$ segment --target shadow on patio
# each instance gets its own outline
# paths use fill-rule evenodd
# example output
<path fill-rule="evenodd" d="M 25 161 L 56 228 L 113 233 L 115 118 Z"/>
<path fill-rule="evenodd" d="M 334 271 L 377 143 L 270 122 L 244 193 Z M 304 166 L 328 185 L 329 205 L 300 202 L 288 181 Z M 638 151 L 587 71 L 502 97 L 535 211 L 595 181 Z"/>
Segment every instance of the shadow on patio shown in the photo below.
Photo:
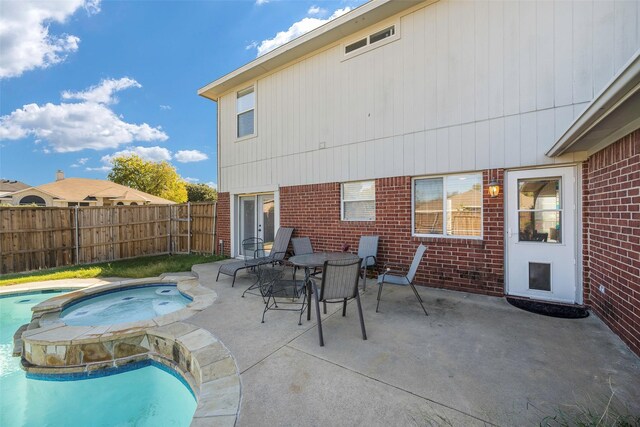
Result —
<path fill-rule="evenodd" d="M 219 263 L 194 266 L 202 285 L 214 289 L 219 295 L 215 304 L 187 321 L 209 330 L 224 343 L 235 357 L 242 381 L 242 400 L 237 425 L 482 425 L 538 425 L 545 416 L 555 414 L 558 408 L 571 413 L 577 403 L 597 410 L 604 406 L 614 390 L 613 406 L 624 406 L 633 414 L 640 415 L 640 360 L 596 316 L 575 320 L 545 317 L 516 309 L 500 298 L 418 287 L 429 313 L 426 318 L 409 287 L 385 286 L 380 313 L 375 313 L 377 287 L 372 284 L 362 298 L 368 341 L 362 341 L 355 302 L 349 304 L 346 318 L 342 318 L 339 304 L 330 305 L 323 321 L 325 347 L 319 347 L 315 317 L 299 326 L 297 313 L 269 310 L 264 324 L 260 323 L 263 306 L 262 298 L 255 296 L 239 297 L 254 278 L 240 273 L 233 289 L 230 277 L 214 281 Z"/>

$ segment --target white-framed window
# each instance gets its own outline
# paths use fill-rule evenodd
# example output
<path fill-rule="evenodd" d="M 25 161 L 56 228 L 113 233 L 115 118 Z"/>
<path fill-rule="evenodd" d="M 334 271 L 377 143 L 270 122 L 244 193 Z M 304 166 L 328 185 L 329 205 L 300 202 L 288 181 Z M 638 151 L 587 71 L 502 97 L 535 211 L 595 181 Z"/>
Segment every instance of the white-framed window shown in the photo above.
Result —
<path fill-rule="evenodd" d="M 371 181 L 366 181 L 343 183 L 341 186 L 341 219 L 344 221 L 375 221 L 375 181 Z"/>
<path fill-rule="evenodd" d="M 237 138 L 242 138 L 254 135 L 255 133 L 255 89 L 253 85 L 237 92 Z"/>
<path fill-rule="evenodd" d="M 417 236 L 476 238 L 482 238 L 482 216 L 483 188 L 482 173 L 469 173 L 465 174 L 418 178 L 413 178 L 412 193 L 412 210 L 413 234 Z"/>
<path fill-rule="evenodd" d="M 362 35 L 343 44 L 344 59 L 347 59 L 391 42 L 399 38 L 399 22 L 394 22 L 396 23 L 386 25 L 385 27 L 379 27 L 374 31 Z"/>

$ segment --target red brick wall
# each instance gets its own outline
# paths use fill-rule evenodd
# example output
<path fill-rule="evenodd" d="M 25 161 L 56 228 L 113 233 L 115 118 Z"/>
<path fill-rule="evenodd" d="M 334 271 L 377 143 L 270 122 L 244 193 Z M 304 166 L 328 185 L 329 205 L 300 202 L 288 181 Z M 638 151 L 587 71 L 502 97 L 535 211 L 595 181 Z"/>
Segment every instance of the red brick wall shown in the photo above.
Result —
<path fill-rule="evenodd" d="M 218 193 L 217 210 L 216 237 L 216 253 L 219 253 L 220 249 L 219 241 L 224 240 L 224 255 L 230 256 L 231 244 L 231 238 L 230 234 L 231 230 L 230 225 L 230 196 L 228 192 L 223 193 Z"/>
<path fill-rule="evenodd" d="M 504 294 L 504 251 L 503 228 L 504 214 L 502 193 L 496 198 L 489 198 L 485 190 L 490 178 L 490 172 L 485 170 L 483 178 L 485 186 L 483 205 L 484 213 L 484 240 L 433 238 L 419 238 L 411 236 L 411 177 L 395 177 L 376 180 L 376 220 L 371 222 L 340 221 L 340 183 L 334 183 L 284 187 L 280 189 L 280 225 L 295 227 L 294 236 L 309 236 L 316 251 L 340 251 L 344 243 L 350 244 L 352 252 L 356 252 L 360 235 L 380 235 L 379 264 L 390 263 L 410 264 L 417 246 L 422 241 L 428 248 L 417 274 L 415 283 L 445 288 L 499 296 Z M 495 170 L 493 174 L 503 183 L 503 170 Z"/>
<path fill-rule="evenodd" d="M 600 318 L 629 345 L 634 352 L 640 354 L 640 129 L 588 158 L 587 192 L 584 196 L 588 239 L 584 241 L 588 251 L 587 276 L 586 282 L 590 290 L 589 300 L 592 308 Z M 599 291 L 600 284 L 606 288 L 604 294 Z"/>

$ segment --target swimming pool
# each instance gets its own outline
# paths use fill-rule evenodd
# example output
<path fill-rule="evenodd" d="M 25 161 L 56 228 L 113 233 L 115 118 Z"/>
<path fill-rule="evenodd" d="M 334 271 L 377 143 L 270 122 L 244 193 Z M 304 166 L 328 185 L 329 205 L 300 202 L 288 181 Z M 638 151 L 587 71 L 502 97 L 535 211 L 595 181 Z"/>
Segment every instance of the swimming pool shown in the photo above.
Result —
<path fill-rule="evenodd" d="M 68 325 L 83 326 L 97 326 L 144 320 L 164 315 L 184 308 L 191 300 L 179 292 L 175 284 L 150 284 L 133 288 L 111 291 L 84 299 L 64 309 L 60 317 L 62 321 Z"/>
<path fill-rule="evenodd" d="M 175 376 L 155 366 L 148 366 L 134 370 L 96 378 L 66 381 L 52 381 L 30 378 L 21 370 L 19 358 L 12 357 L 12 336 L 19 326 L 32 320 L 30 307 L 60 293 L 33 293 L 0 297 L 0 388 L 2 395 L 0 402 L 0 426 L 58 426 L 79 425 L 108 426 L 189 426 L 196 408 L 196 401 L 188 388 Z"/>

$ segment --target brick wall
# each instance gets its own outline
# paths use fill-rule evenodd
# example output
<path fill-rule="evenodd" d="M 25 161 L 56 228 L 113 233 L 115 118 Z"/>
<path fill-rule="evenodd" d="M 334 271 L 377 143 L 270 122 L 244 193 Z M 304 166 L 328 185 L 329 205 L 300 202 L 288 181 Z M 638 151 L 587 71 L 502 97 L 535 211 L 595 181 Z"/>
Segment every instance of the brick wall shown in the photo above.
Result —
<path fill-rule="evenodd" d="M 376 180 L 376 221 L 340 221 L 340 183 L 332 183 L 284 187 L 280 189 L 280 225 L 295 227 L 294 236 L 310 236 L 315 251 L 340 251 L 344 243 L 349 244 L 353 252 L 357 251 L 359 237 L 363 235 L 380 235 L 379 264 L 390 263 L 410 264 L 417 246 L 422 241 L 428 248 L 417 274 L 416 283 L 438 287 L 499 296 L 504 294 L 503 193 L 492 199 L 485 191 L 491 177 L 489 170 L 483 173 L 484 187 L 483 196 L 484 221 L 483 240 L 435 238 L 419 238 L 411 236 L 411 177 L 395 177 Z M 494 170 L 493 176 L 503 183 L 503 170 Z"/>
<path fill-rule="evenodd" d="M 588 254 L 586 272 L 585 289 L 590 289 L 589 301 L 592 308 L 600 318 L 629 345 L 634 352 L 640 355 L 640 144 L 640 130 L 638 130 L 592 156 L 587 161 L 587 191 L 584 196 L 585 226 L 588 238 L 585 242 Z M 599 285 L 604 285 L 605 293 L 599 291 Z"/>
<path fill-rule="evenodd" d="M 223 193 L 218 193 L 217 210 L 216 239 L 216 253 L 219 253 L 220 248 L 219 241 L 224 240 L 224 255 L 230 256 L 231 245 L 230 226 L 230 196 L 228 192 Z"/>

